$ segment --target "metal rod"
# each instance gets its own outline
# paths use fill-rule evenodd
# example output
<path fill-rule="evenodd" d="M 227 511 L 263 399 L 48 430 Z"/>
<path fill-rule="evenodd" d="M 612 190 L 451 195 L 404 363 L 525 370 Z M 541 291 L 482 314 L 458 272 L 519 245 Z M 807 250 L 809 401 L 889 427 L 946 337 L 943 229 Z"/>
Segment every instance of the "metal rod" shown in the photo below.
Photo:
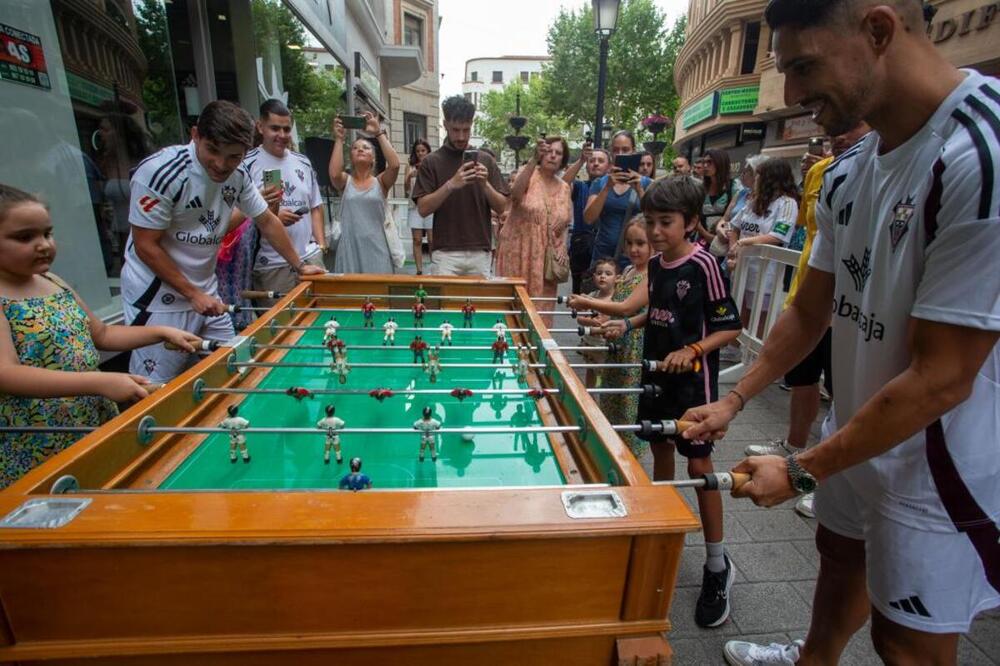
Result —
<path fill-rule="evenodd" d="M 279 309 L 279 312 L 308 312 L 331 313 L 360 313 L 360 309 L 342 308 L 300 307 L 288 307 Z M 476 314 L 491 315 L 519 315 L 524 313 L 520 310 L 477 310 Z M 412 308 L 384 308 L 376 310 L 376 313 L 412 313 Z M 462 314 L 460 309 L 427 308 L 424 313 L 443 313 Z M 236 311 L 268 312 L 273 308 L 258 307 L 232 306 L 239 309 Z M 569 314 L 571 311 L 561 311 L 553 314 Z"/>
<path fill-rule="evenodd" d="M 671 481 L 654 481 L 652 485 L 657 486 L 669 486 L 677 488 L 703 488 L 707 490 L 729 490 L 738 489 L 751 480 L 751 476 L 745 473 L 729 472 L 708 473 L 699 478 L 694 479 Z"/>
<path fill-rule="evenodd" d="M 307 350 L 328 350 L 325 345 L 299 345 L 277 344 L 256 344 L 255 349 Z M 407 346 L 357 345 L 345 344 L 345 350 L 381 350 L 410 351 Z M 558 351 L 591 352 L 596 351 L 600 352 L 613 351 L 610 346 L 557 346 Z M 431 346 L 440 346 L 440 350 L 461 351 L 492 351 L 490 346 L 437 345 Z M 526 347 L 531 351 L 537 350 L 537 346 L 531 345 Z"/>
<path fill-rule="evenodd" d="M 302 326 L 292 325 L 274 325 L 275 330 L 325 330 L 325 326 L 321 325 Z M 440 332 L 437 326 L 429 327 L 397 327 L 396 332 Z M 382 327 L 356 327 L 340 326 L 337 331 L 370 331 L 384 334 Z M 494 333 L 494 328 L 463 328 L 456 325 L 453 329 L 453 333 L 464 332 L 473 332 L 477 333 L 488 332 Z M 532 329 L 524 328 L 506 328 L 506 333 L 526 333 Z M 550 329 L 550 331 L 557 332 L 576 332 L 578 329 Z"/>
<path fill-rule="evenodd" d="M 275 368 L 279 367 L 298 368 L 329 368 L 331 364 L 325 363 L 291 362 L 254 362 L 237 362 L 233 364 L 238 367 L 270 367 Z M 513 362 L 503 362 L 501 363 L 441 363 L 441 369 L 458 368 L 499 368 L 513 366 Z M 425 364 L 419 363 L 348 363 L 353 368 L 423 368 Z M 529 364 L 529 368 L 545 368 L 547 364 Z"/>
<path fill-rule="evenodd" d="M 204 388 L 200 390 L 206 394 L 231 394 L 242 395 L 265 394 L 283 395 L 288 394 L 288 389 L 237 388 Z M 560 389 L 552 388 L 528 389 L 497 389 L 488 388 L 472 390 L 475 395 L 528 395 L 537 391 L 541 391 L 547 394 L 557 394 L 561 393 Z M 394 394 L 417 395 L 450 395 L 459 386 L 454 388 L 428 389 L 414 389 L 410 388 L 390 389 Z M 372 389 L 305 389 L 315 395 L 368 395 Z M 645 387 L 637 388 L 594 388 L 586 389 L 589 394 L 641 394 L 649 391 Z"/>

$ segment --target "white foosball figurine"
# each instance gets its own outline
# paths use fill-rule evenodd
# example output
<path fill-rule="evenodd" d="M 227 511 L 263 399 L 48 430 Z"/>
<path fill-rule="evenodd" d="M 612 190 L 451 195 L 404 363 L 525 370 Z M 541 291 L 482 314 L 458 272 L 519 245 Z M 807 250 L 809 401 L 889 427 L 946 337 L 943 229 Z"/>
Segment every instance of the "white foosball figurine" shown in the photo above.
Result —
<path fill-rule="evenodd" d="M 428 352 L 428 359 L 424 369 L 428 375 L 430 383 L 435 383 L 438 375 L 441 373 L 440 352 L 439 347 L 435 347 Z"/>
<path fill-rule="evenodd" d="M 526 382 L 530 368 L 530 356 L 528 346 L 519 346 L 517 352 L 517 361 L 514 366 L 515 368 L 515 375 L 520 382 Z"/>
<path fill-rule="evenodd" d="M 447 344 L 452 346 L 452 333 L 455 327 L 446 319 L 439 327 L 441 335 L 441 345 Z"/>
<path fill-rule="evenodd" d="M 250 422 L 246 419 L 238 416 L 238 405 L 230 405 L 227 410 L 228 416 L 218 426 L 229 431 L 229 438 L 230 444 L 229 453 L 231 463 L 235 463 L 237 459 L 237 447 L 244 463 L 250 462 L 250 457 L 246 443 L 246 438 L 242 431 L 250 426 Z"/>
<path fill-rule="evenodd" d="M 391 316 L 383 326 L 384 333 L 383 346 L 384 346 L 388 343 L 394 346 L 394 341 L 396 330 L 398 329 L 398 325 Z"/>
<path fill-rule="evenodd" d="M 331 365 L 331 372 L 337 376 L 340 384 L 345 384 L 352 367 L 348 362 L 346 353 L 343 349 L 335 351 L 334 359 Z"/>
<path fill-rule="evenodd" d="M 335 340 L 338 336 L 339 323 L 334 316 L 324 325 L 324 333 L 323 344 L 327 345 L 331 340 Z"/>
<path fill-rule="evenodd" d="M 435 436 L 435 432 L 441 428 L 441 423 L 437 420 L 432 418 L 432 409 L 428 406 L 423 409 L 422 418 L 416 421 L 412 427 L 421 432 L 419 461 L 423 462 L 425 457 L 424 454 L 426 448 L 430 446 L 432 461 L 436 461 L 437 457 Z"/>
<path fill-rule="evenodd" d="M 505 339 L 507 332 L 507 326 L 502 320 L 498 318 L 492 329 L 496 333 L 497 339 L 501 340 Z"/>
<path fill-rule="evenodd" d="M 324 449 L 324 463 L 329 465 L 331 448 L 335 451 L 336 459 L 338 464 L 343 462 L 340 441 L 340 436 L 338 431 L 345 426 L 345 422 L 340 418 L 335 416 L 335 405 L 327 405 L 325 409 L 326 417 L 321 419 L 317 423 L 317 428 L 326 431 L 326 439 Z"/>

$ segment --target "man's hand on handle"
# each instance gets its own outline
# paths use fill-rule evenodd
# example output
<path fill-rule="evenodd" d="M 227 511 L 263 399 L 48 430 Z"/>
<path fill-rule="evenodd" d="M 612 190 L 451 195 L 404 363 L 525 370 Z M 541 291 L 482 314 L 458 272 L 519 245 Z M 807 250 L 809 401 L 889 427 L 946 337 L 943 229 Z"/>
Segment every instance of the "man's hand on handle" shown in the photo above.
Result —
<path fill-rule="evenodd" d="M 797 496 L 797 492 L 792 488 L 785 458 L 778 456 L 756 456 L 745 459 L 732 469 L 736 472 L 745 473 L 751 475 L 751 480 L 739 488 L 734 488 L 732 493 L 734 497 L 743 497 L 750 498 L 756 505 L 764 507 L 773 507 Z"/>
<path fill-rule="evenodd" d="M 732 394 L 728 394 L 721 399 L 712 403 L 687 410 L 680 420 L 694 422 L 694 426 L 684 431 L 681 435 L 687 440 L 718 440 L 724 438 L 729 426 L 741 407 L 737 398 Z"/>

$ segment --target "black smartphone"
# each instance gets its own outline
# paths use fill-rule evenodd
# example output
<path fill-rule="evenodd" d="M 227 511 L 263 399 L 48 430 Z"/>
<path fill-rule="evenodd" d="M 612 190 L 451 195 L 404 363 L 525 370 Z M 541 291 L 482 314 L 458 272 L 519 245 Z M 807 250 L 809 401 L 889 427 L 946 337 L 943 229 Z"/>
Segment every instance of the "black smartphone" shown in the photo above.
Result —
<path fill-rule="evenodd" d="M 614 166 L 625 171 L 638 171 L 641 164 L 642 155 L 638 152 L 633 154 L 623 155 L 616 155 L 614 159 Z"/>
<path fill-rule="evenodd" d="M 311 210 L 306 206 L 302 206 L 294 211 L 294 215 L 302 216 L 308 213 Z"/>
<path fill-rule="evenodd" d="M 812 137 L 808 143 L 808 153 L 817 156 L 824 156 L 824 139 L 821 137 Z"/>
<path fill-rule="evenodd" d="M 463 163 L 472 162 L 478 162 L 478 157 L 479 151 L 476 149 L 468 149 L 463 152 Z"/>
<path fill-rule="evenodd" d="M 360 130 L 365 128 L 367 124 L 367 119 L 363 116 L 353 116 L 343 115 L 339 116 L 345 128 L 350 129 Z"/>

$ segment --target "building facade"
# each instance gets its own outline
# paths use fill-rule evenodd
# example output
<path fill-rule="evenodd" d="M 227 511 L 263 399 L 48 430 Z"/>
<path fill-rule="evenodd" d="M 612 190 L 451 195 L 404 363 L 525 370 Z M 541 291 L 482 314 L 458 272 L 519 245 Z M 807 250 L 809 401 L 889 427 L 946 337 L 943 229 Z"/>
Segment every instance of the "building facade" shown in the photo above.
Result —
<path fill-rule="evenodd" d="M 675 79 L 681 99 L 674 144 L 679 153 L 695 158 L 713 147 L 728 150 L 735 166 L 748 155 L 755 153 L 796 160 L 804 154 L 809 138 L 824 135 L 824 130 L 812 121 L 811 116 L 799 107 L 788 107 L 784 101 L 784 77 L 775 68 L 770 31 L 763 19 L 766 0 L 690 0 L 687 39 L 675 66 Z M 1000 75 L 1000 3 L 980 0 L 933 0 L 937 13 L 928 28 L 931 39 L 955 66 L 972 68 L 991 76 Z"/>
<path fill-rule="evenodd" d="M 61 0 L 7 0 L 0 4 L 0 93 L 5 107 L 0 123 L 5 132 L 5 158 L 0 163 L 0 182 L 40 194 L 50 207 L 60 251 L 54 267 L 101 317 L 113 321 L 121 312 L 117 278 L 128 230 L 129 176 L 139 160 L 160 147 L 185 142 L 202 106 L 215 99 L 234 101 L 254 113 L 263 99 L 306 100 L 300 88 L 311 87 L 310 106 L 299 105 L 296 117 L 301 151 L 311 135 L 327 139 L 333 113 L 375 111 L 385 118 L 397 149 L 404 154 L 406 113 L 427 114 L 426 98 L 437 100 L 436 75 L 430 75 L 426 66 L 437 61 L 437 12 L 434 0 Z M 410 15 L 423 19 L 424 32 L 406 39 L 405 23 Z M 332 76 L 314 77 L 317 70 Z"/>
<path fill-rule="evenodd" d="M 492 58 L 475 58 L 466 61 L 462 91 L 464 97 L 479 107 L 483 97 L 490 91 L 500 91 L 510 83 L 515 81 L 526 84 L 533 78 L 540 76 L 544 65 L 551 58 L 547 56 L 503 56 Z M 470 139 L 474 145 L 481 145 L 484 141 L 483 137 L 474 136 Z"/>

